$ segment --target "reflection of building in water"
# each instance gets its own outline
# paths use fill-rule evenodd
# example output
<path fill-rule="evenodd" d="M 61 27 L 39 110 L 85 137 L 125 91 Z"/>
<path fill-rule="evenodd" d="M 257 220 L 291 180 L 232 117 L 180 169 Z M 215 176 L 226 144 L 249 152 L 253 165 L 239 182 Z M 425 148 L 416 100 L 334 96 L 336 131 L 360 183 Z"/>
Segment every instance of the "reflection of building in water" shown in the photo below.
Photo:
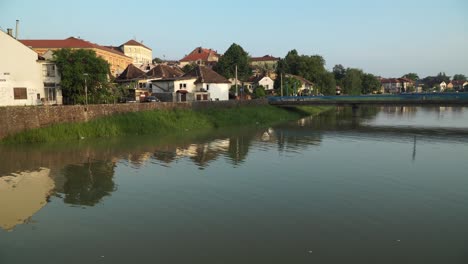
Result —
<path fill-rule="evenodd" d="M 418 107 L 412 106 L 385 106 L 380 108 L 382 113 L 390 114 L 393 116 L 394 114 L 398 114 L 399 116 L 403 116 L 410 117 L 415 116 L 418 110 Z"/>
<path fill-rule="evenodd" d="M 13 229 L 16 225 L 21 224 L 26 222 L 47 203 L 47 199 L 55 187 L 54 182 L 50 177 L 50 170 L 45 168 L 40 168 L 38 171 L 24 172 L 19 173 L 12 176 L 6 176 L 0 177 L 0 228 L 7 230 Z"/>

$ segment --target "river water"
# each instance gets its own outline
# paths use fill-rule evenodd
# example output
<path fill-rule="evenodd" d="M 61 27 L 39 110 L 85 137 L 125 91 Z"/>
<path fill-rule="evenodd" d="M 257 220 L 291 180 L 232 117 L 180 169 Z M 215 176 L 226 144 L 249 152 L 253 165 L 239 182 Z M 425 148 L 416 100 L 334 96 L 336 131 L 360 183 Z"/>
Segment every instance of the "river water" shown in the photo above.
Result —
<path fill-rule="evenodd" d="M 301 263 L 468 263 L 468 108 L 447 108 L 387 107 L 383 108 L 362 108 L 357 111 L 345 108 L 271 128 L 239 129 L 194 136 L 187 130 L 187 138 L 155 138 L 151 136 L 80 141 L 72 144 L 55 144 L 28 146 L 0 146 L 0 263 Z"/>

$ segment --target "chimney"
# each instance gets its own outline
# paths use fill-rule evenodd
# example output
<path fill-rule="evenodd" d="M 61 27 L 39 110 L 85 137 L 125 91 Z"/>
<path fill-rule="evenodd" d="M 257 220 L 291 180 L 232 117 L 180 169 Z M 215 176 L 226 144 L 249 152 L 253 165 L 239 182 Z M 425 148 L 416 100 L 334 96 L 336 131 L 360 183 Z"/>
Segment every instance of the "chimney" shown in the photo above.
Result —
<path fill-rule="evenodd" d="M 13 37 L 13 29 L 9 28 L 7 28 L 7 34 L 12 37 Z"/>
<path fill-rule="evenodd" d="M 19 25 L 19 20 L 16 20 L 16 24 L 15 35 L 15 39 L 18 39 L 18 35 Z"/>

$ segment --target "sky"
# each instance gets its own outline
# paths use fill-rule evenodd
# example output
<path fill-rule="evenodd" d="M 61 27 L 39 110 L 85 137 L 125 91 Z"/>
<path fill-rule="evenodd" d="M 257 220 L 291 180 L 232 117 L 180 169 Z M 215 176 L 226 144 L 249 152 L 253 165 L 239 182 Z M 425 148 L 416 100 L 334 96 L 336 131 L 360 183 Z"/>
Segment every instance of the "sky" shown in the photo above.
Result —
<path fill-rule="evenodd" d="M 131 39 L 136 39 L 153 50 L 153 56 L 165 59 L 179 60 L 199 46 L 216 50 L 222 54 L 234 43 L 238 44 L 253 57 L 268 55 L 284 57 L 292 48 L 305 55 L 320 55 L 326 60 L 326 68 L 330 70 L 337 64 L 362 70 L 383 77 L 399 77 L 410 72 L 416 72 L 421 78 L 444 71 L 447 75 L 462 74 L 468 76 L 468 0 L 261 0 L 171 0 L 134 1 L 84 0 L 0 0 L 0 29 L 15 28 L 16 20 L 20 20 L 19 29 L 19 39 L 63 39 L 74 36 L 102 45 L 120 45 Z"/>

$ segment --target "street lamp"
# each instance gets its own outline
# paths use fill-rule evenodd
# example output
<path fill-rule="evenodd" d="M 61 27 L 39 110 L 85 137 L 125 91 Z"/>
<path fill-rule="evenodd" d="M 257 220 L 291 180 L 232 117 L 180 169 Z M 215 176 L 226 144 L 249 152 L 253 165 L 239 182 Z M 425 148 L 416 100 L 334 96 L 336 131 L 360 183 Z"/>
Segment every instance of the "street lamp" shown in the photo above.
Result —
<path fill-rule="evenodd" d="M 86 107 L 88 105 L 88 101 L 87 88 L 87 81 L 86 77 L 90 74 L 86 73 L 83 73 L 85 80 L 85 103 Z"/>

